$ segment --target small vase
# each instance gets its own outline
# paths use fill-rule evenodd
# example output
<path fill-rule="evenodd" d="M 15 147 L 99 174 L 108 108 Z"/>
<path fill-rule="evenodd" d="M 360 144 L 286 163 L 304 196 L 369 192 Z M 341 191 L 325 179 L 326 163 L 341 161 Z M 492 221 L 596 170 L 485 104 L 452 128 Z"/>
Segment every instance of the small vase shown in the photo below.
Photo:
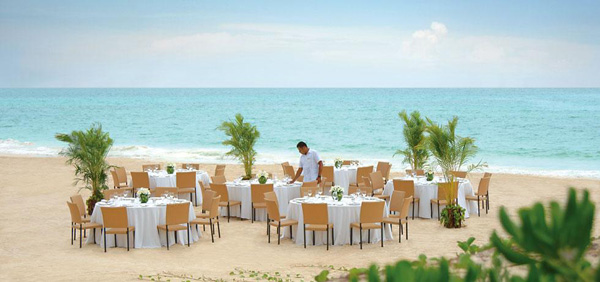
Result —
<path fill-rule="evenodd" d="M 267 178 L 263 176 L 262 176 L 258 178 L 258 182 L 261 184 L 266 184 L 267 182 Z"/>
<path fill-rule="evenodd" d="M 146 194 L 141 194 L 140 197 L 140 202 L 143 203 L 147 203 L 149 199 L 149 196 Z"/>
<path fill-rule="evenodd" d="M 173 174 L 175 170 L 173 166 L 167 166 L 167 170 L 166 168 L 168 174 Z"/>
<path fill-rule="evenodd" d="M 338 193 L 337 195 L 337 199 L 335 200 L 340 201 L 341 201 L 343 197 L 343 194 L 342 193 Z"/>
<path fill-rule="evenodd" d="M 335 167 L 339 169 L 340 168 L 342 167 L 343 162 L 341 161 L 336 161 L 334 164 Z"/>

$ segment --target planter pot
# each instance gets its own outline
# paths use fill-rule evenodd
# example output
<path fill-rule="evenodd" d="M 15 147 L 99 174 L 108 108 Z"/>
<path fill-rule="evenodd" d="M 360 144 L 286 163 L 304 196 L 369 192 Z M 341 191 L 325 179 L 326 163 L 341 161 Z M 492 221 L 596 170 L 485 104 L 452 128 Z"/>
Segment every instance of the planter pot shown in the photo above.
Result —
<path fill-rule="evenodd" d="M 145 194 L 141 194 L 140 197 L 140 202 L 143 203 L 147 203 L 149 199 L 149 195 Z"/>
<path fill-rule="evenodd" d="M 447 215 L 447 220 L 443 220 L 444 227 L 449 228 L 461 228 L 462 226 L 462 219 L 455 216 L 457 212 L 462 216 L 460 217 L 464 216 L 463 213 L 464 212 L 460 206 L 457 207 L 455 206 L 452 207 L 443 209 L 446 211 Z"/>
<path fill-rule="evenodd" d="M 261 184 L 266 184 L 267 182 L 267 178 L 263 176 L 262 175 L 259 179 L 258 177 L 258 182 Z"/>
<path fill-rule="evenodd" d="M 97 200 L 90 198 L 88 198 L 87 203 L 87 214 L 91 216 L 93 212 L 95 205 L 97 202 Z"/>
<path fill-rule="evenodd" d="M 166 170 L 168 174 L 173 174 L 175 170 L 176 169 L 172 166 L 167 166 Z"/>
<path fill-rule="evenodd" d="M 334 164 L 335 167 L 339 169 L 340 168 L 342 167 L 343 162 L 341 161 L 336 161 Z"/>

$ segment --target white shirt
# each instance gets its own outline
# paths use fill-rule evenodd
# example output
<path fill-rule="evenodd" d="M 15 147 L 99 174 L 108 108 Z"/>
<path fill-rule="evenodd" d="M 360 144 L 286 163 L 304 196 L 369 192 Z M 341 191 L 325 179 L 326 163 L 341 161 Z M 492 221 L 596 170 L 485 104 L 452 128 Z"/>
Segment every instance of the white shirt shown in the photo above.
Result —
<path fill-rule="evenodd" d="M 301 155 L 299 165 L 303 170 L 304 181 L 307 182 L 316 180 L 319 174 L 319 166 L 318 164 L 321 160 L 318 154 L 315 150 L 309 149 L 306 155 Z"/>

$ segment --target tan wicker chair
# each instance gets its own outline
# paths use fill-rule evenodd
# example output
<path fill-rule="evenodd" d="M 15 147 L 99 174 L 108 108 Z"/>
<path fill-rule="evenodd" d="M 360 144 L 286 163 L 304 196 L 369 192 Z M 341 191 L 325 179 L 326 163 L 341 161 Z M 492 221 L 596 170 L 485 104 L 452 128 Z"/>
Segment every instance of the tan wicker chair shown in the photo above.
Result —
<path fill-rule="evenodd" d="M 277 201 L 275 200 L 264 198 L 264 200 L 266 207 L 268 216 L 267 219 L 267 226 L 268 242 L 270 243 L 271 236 L 270 235 L 270 227 L 273 226 L 277 228 L 278 245 L 280 244 L 281 232 L 281 228 L 289 226 L 290 228 L 290 238 L 293 239 L 293 230 L 292 226 L 298 224 L 297 220 L 288 219 L 284 219 L 279 213 L 279 209 Z"/>
<path fill-rule="evenodd" d="M 67 202 L 70 211 L 71 219 L 71 245 L 76 239 L 76 232 L 78 228 L 79 230 L 80 244 L 80 248 L 82 248 L 82 240 L 84 231 L 89 229 L 93 229 L 94 243 L 96 243 L 96 229 L 98 228 L 102 229 L 102 225 L 96 223 L 84 222 L 78 206 L 74 203 Z"/>
<path fill-rule="evenodd" d="M 399 240 L 399 244 L 401 241 L 403 230 L 403 222 L 406 226 L 406 230 L 405 232 L 407 241 L 408 239 L 408 215 L 410 206 L 412 201 L 412 197 L 404 198 L 406 194 L 402 191 L 394 191 L 391 198 L 390 207 L 390 211 L 396 214 L 391 214 L 384 218 L 383 217 L 384 226 L 385 228 L 385 224 L 395 225 L 399 225 L 399 234 L 398 232 Z"/>
<path fill-rule="evenodd" d="M 133 192 L 135 197 L 135 194 L 139 188 L 146 188 L 150 189 L 150 184 L 148 172 L 131 172 L 132 182 L 132 194 Z"/>
<path fill-rule="evenodd" d="M 393 182 L 394 191 L 401 191 L 405 192 L 405 198 L 412 197 L 412 218 L 414 221 L 415 215 L 415 203 L 418 204 L 417 212 L 418 210 L 420 216 L 420 198 L 415 196 L 414 180 L 408 180 L 394 179 Z"/>
<path fill-rule="evenodd" d="M 230 207 L 235 206 L 239 205 L 240 207 L 240 218 L 241 220 L 242 206 L 242 205 L 240 201 L 233 201 L 229 199 L 228 190 L 226 185 L 224 184 L 217 184 L 213 183 L 212 185 L 211 183 L 211 189 L 216 192 L 219 197 L 220 201 L 218 205 L 220 207 L 225 207 L 227 208 L 227 212 L 228 222 L 230 221 Z"/>
<path fill-rule="evenodd" d="M 327 236 L 326 242 L 327 244 L 327 251 L 329 248 L 329 229 L 331 229 L 332 246 L 334 243 L 334 228 L 333 223 L 329 223 L 328 214 L 328 206 L 326 203 L 312 204 L 306 203 L 302 203 L 303 220 L 304 248 L 306 248 L 306 231 L 312 231 L 313 239 L 313 245 L 315 245 L 315 231 L 325 231 Z"/>
<path fill-rule="evenodd" d="M 273 192 L 273 184 L 251 184 L 251 194 L 252 216 L 252 223 L 255 221 L 256 217 L 256 209 L 265 209 L 266 211 L 266 203 L 264 199 L 264 194 L 268 192 Z"/>
<path fill-rule="evenodd" d="M 450 175 L 451 173 L 454 177 L 463 178 L 467 178 L 467 176 L 468 172 L 466 171 L 450 171 Z"/>
<path fill-rule="evenodd" d="M 201 207 L 202 213 L 196 213 L 196 217 L 199 218 L 209 218 L 210 216 L 210 212 L 212 203 L 212 199 L 217 196 L 216 192 L 212 190 L 202 190 L 202 202 Z"/>
<path fill-rule="evenodd" d="M 293 166 L 289 165 L 283 165 L 284 173 L 286 176 L 293 179 L 295 177 L 295 173 L 296 174 L 294 169 Z"/>
<path fill-rule="evenodd" d="M 430 202 L 430 206 L 431 212 L 430 216 L 432 217 L 433 208 L 433 204 L 437 204 L 438 216 L 438 220 L 442 220 L 440 218 L 440 205 L 445 205 L 443 206 L 450 204 L 446 199 L 448 193 L 452 193 L 452 195 L 458 196 L 458 182 L 454 182 L 452 183 L 438 183 L 438 189 L 437 198 L 431 199 Z M 457 202 L 457 198 L 453 199 L 452 198 L 452 202 Z"/>
<path fill-rule="evenodd" d="M 87 214 L 85 206 L 85 204 L 81 195 L 79 194 L 77 194 L 70 197 L 71 203 L 77 204 L 76 205 L 77 207 L 81 216 L 81 218 L 82 222 L 87 223 L 91 221 L 89 220 L 91 219 L 87 218 Z"/>
<path fill-rule="evenodd" d="M 225 184 L 227 181 L 224 175 L 217 175 L 219 176 L 215 176 L 211 177 L 212 184 Z"/>
<path fill-rule="evenodd" d="M 196 182 L 196 172 L 191 171 L 189 172 L 178 172 L 176 176 L 176 185 L 178 189 L 178 194 L 189 194 L 190 198 L 190 201 L 194 202 L 194 205 L 197 206 L 197 200 L 195 195 L 197 195 Z"/>
<path fill-rule="evenodd" d="M 388 195 L 383 195 L 384 190 L 385 186 L 385 181 L 381 172 L 382 171 L 377 171 L 370 174 L 369 178 L 373 191 L 374 196 L 378 198 L 386 200 L 390 198 Z"/>
<path fill-rule="evenodd" d="M 175 244 L 177 244 L 177 232 L 179 231 L 186 230 L 187 234 L 187 240 L 188 248 L 190 245 L 190 232 L 189 209 L 189 203 L 185 202 L 187 203 L 168 204 L 166 208 L 166 220 L 164 225 L 157 225 L 158 232 L 160 233 L 160 230 L 165 230 L 166 234 L 167 250 L 169 250 L 169 232 L 172 231 L 175 233 Z"/>
<path fill-rule="evenodd" d="M 161 196 L 167 193 L 175 195 L 177 195 L 178 189 L 177 187 L 156 187 L 154 190 L 154 195 L 157 197 L 163 197 Z"/>
<path fill-rule="evenodd" d="M 225 173 L 226 165 L 216 165 L 215 170 L 215 176 L 222 176 L 226 175 L 223 173 Z"/>
<path fill-rule="evenodd" d="M 374 172 L 373 171 L 373 166 L 366 166 L 362 167 L 358 167 L 357 170 L 356 183 L 352 185 L 359 186 L 364 180 L 364 179 L 369 177 L 370 173 Z"/>
<path fill-rule="evenodd" d="M 217 224 L 218 236 L 221 239 L 220 230 L 220 226 L 218 217 L 219 205 L 221 201 L 221 196 L 215 196 L 217 197 L 206 199 L 206 200 L 211 202 L 210 207 L 209 216 L 207 217 L 197 218 L 191 221 L 190 220 L 190 224 L 196 226 L 196 230 L 198 231 L 198 225 L 202 225 L 204 231 L 206 225 L 209 225 L 211 234 L 211 240 L 214 244 L 214 237 L 215 223 Z"/>
<path fill-rule="evenodd" d="M 118 188 L 130 188 L 126 186 L 128 185 L 127 184 L 121 181 L 118 174 L 115 170 L 111 170 L 110 172 L 113 180 L 113 188 L 117 189 Z"/>
<path fill-rule="evenodd" d="M 114 241 L 114 246 L 117 247 L 117 234 L 125 234 L 127 238 L 127 250 L 128 252 L 130 247 L 129 242 L 129 232 L 133 232 L 133 245 L 135 249 L 135 227 L 129 225 L 127 211 L 126 207 L 101 207 L 102 216 L 103 220 L 103 226 L 102 226 L 104 242 L 104 253 L 107 249 L 106 236 L 108 234 L 113 234 L 115 242 Z"/>
<path fill-rule="evenodd" d="M 128 186 L 129 184 L 127 176 L 127 172 L 125 168 L 123 167 L 116 167 L 115 170 L 116 172 L 120 183 L 124 183 L 124 186 Z"/>
<path fill-rule="evenodd" d="M 113 197 L 113 195 L 118 195 L 123 194 L 124 191 L 121 191 L 125 189 L 106 189 L 102 191 L 105 200 L 106 198 L 107 200 Z"/>
<path fill-rule="evenodd" d="M 381 172 L 382 176 L 384 179 L 384 184 L 388 181 L 391 168 L 391 164 L 388 162 L 378 162 L 376 169 L 376 171 Z"/>
<path fill-rule="evenodd" d="M 383 217 L 385 205 L 385 201 L 379 201 L 373 202 L 363 201 L 361 205 L 359 222 L 354 222 L 350 224 L 350 242 L 352 246 L 353 240 L 353 228 L 359 229 L 360 243 L 360 247 L 362 250 L 362 233 L 363 229 L 368 229 L 368 241 L 370 244 L 370 229 L 381 229 L 381 247 L 383 247 L 384 236 L 383 225 Z"/>
<path fill-rule="evenodd" d="M 325 188 L 329 188 L 333 186 L 334 184 L 334 167 L 332 166 L 323 166 L 322 173 L 321 172 L 322 180 L 321 178 L 322 183 L 325 183 L 323 187 Z"/>
<path fill-rule="evenodd" d="M 475 193 L 475 196 L 469 196 L 471 195 L 466 196 L 466 200 L 469 201 L 477 201 L 478 209 L 478 216 L 480 216 L 480 211 L 481 207 L 480 204 L 484 204 L 483 205 L 486 211 L 486 214 L 488 214 L 489 208 L 489 203 L 487 203 L 488 199 L 489 187 L 490 179 L 489 177 L 485 177 L 480 180 L 477 193 Z"/>

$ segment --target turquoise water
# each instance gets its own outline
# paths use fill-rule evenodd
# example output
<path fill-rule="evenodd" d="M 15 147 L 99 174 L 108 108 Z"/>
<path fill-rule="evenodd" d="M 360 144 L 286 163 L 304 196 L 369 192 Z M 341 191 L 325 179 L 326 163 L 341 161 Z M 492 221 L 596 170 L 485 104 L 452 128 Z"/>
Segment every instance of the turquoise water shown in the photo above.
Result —
<path fill-rule="evenodd" d="M 394 163 L 394 169 L 404 168 L 400 157 L 393 157 L 395 150 L 405 146 L 401 135 L 402 125 L 397 115 L 403 109 L 409 111 L 418 110 L 424 115 L 438 122 L 444 122 L 455 115 L 459 117 L 458 134 L 475 138 L 480 150 L 476 160 L 482 159 L 490 165 L 489 170 L 506 172 L 580 176 L 600 178 L 600 89 L 0 89 L 0 154 L 56 155 L 62 145 L 52 137 L 55 133 L 87 128 L 92 122 L 101 122 L 115 141 L 113 156 L 153 158 L 169 161 L 234 162 L 220 157 L 226 149 L 220 144 L 225 135 L 216 129 L 220 122 L 232 118 L 238 111 L 258 127 L 261 137 L 257 145 L 259 163 L 270 163 L 284 160 L 297 162 L 298 154 L 294 145 L 301 140 L 306 141 L 311 148 L 318 150 L 326 160 L 338 157 L 362 159 L 365 163 L 388 159 Z"/>

